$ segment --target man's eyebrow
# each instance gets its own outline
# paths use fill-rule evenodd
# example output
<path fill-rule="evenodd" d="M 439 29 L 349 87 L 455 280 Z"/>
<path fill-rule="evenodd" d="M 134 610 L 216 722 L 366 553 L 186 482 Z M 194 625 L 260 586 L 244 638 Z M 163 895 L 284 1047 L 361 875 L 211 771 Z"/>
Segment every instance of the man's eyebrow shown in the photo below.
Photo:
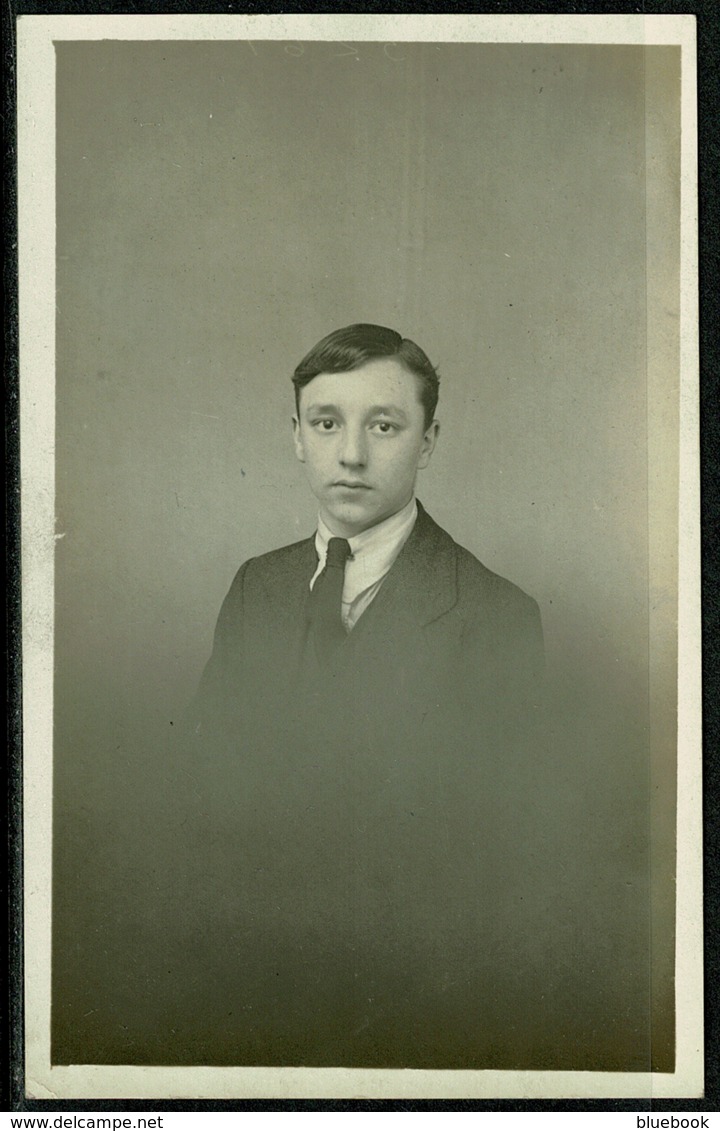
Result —
<path fill-rule="evenodd" d="M 394 416 L 403 420 L 407 420 L 407 413 L 399 406 L 391 404 L 377 404 L 369 407 L 364 415 L 368 416 L 385 415 Z M 309 404 L 305 410 L 308 415 L 330 415 L 334 414 L 338 415 L 342 415 L 342 411 L 337 405 L 327 403 L 323 404 Z"/>
<path fill-rule="evenodd" d="M 378 404 L 370 407 L 367 414 L 368 416 L 375 415 L 388 415 L 397 417 L 406 420 L 407 416 L 406 412 L 399 406 L 391 404 Z"/>
<path fill-rule="evenodd" d="M 340 411 L 336 405 L 330 404 L 311 404 L 306 407 L 306 412 L 309 414 L 330 414 L 337 413 Z"/>

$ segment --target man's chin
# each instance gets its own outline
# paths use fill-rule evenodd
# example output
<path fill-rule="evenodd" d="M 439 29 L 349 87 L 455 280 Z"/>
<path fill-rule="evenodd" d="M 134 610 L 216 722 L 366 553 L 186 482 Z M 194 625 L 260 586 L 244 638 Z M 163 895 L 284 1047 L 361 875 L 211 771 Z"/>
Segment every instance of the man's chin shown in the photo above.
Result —
<path fill-rule="evenodd" d="M 324 518 L 330 529 L 337 528 L 341 536 L 349 537 L 358 534 L 382 521 L 383 515 L 377 513 L 359 500 L 351 500 L 344 501 L 341 506 L 336 504 L 330 508 L 325 508 Z"/>

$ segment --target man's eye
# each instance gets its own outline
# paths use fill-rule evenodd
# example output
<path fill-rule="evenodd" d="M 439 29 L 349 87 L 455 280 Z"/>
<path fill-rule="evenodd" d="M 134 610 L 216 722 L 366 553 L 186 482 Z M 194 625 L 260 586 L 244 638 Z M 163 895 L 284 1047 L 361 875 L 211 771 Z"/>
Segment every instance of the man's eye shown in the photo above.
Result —
<path fill-rule="evenodd" d="M 322 418 L 322 419 L 315 421 L 315 427 L 326 432 L 331 431 L 335 428 L 335 421 L 330 418 Z"/>
<path fill-rule="evenodd" d="M 397 430 L 397 426 L 393 423 L 386 421 L 378 421 L 374 423 L 373 428 L 382 435 L 387 435 Z"/>

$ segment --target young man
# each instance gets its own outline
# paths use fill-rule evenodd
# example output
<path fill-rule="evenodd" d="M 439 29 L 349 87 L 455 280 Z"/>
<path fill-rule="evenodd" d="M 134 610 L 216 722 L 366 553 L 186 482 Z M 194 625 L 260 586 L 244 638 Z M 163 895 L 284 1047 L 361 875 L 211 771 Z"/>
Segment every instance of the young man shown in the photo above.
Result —
<path fill-rule="evenodd" d="M 542 645 L 539 612 L 533 599 L 486 568 L 436 524 L 415 498 L 416 475 L 429 464 L 437 441 L 438 374 L 420 348 L 391 329 L 361 323 L 333 332 L 314 347 L 295 370 L 294 444 L 320 508 L 314 535 L 243 564 L 224 603 L 195 709 L 195 747 L 201 770 L 192 796 L 205 937 L 210 946 L 202 965 L 209 976 L 200 1014 L 208 1016 L 204 1062 L 454 1067 L 529 1066 L 546 1023 L 539 961 L 529 940 L 544 939 L 537 896 L 537 778 L 540 755 L 535 721 L 541 697 Z"/>

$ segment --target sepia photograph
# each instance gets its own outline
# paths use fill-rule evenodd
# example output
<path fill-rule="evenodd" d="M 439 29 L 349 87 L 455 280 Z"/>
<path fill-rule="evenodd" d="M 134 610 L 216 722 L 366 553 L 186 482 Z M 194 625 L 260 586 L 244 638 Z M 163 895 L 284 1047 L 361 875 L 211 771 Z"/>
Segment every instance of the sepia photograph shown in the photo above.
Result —
<path fill-rule="evenodd" d="M 27 1086 L 31 1096 L 93 1096 L 700 1095 L 702 1090 L 702 953 L 699 929 L 699 642 L 693 548 L 697 531 L 694 24 L 691 17 L 20 16 L 19 44 Z"/>

